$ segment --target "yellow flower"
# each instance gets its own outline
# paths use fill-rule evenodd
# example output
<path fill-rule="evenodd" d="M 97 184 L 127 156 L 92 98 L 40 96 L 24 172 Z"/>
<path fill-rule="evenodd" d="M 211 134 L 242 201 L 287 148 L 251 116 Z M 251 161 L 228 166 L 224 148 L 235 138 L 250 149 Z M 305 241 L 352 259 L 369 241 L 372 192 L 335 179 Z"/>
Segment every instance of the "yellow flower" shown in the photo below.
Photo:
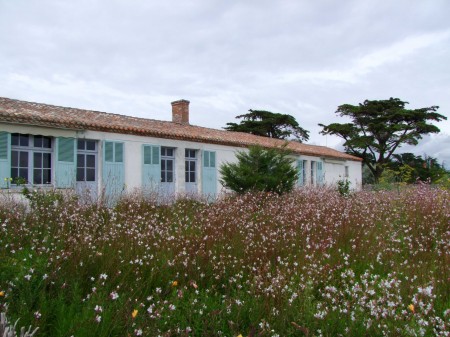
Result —
<path fill-rule="evenodd" d="M 240 334 L 236 337 L 243 337 L 242 334 Z"/>
<path fill-rule="evenodd" d="M 173 281 L 172 284 L 173 287 L 175 287 L 179 284 L 178 283 L 177 281 Z"/>
<path fill-rule="evenodd" d="M 0 291 L 0 297 L 2 297 L 6 294 L 5 293 L 4 291 Z"/>
<path fill-rule="evenodd" d="M 408 307 L 408 308 L 413 314 L 415 312 L 415 308 L 413 304 L 410 304 Z"/>
<path fill-rule="evenodd" d="M 133 310 L 133 311 L 131 315 L 133 319 L 136 318 L 137 314 L 138 314 L 138 310 L 137 309 Z"/>

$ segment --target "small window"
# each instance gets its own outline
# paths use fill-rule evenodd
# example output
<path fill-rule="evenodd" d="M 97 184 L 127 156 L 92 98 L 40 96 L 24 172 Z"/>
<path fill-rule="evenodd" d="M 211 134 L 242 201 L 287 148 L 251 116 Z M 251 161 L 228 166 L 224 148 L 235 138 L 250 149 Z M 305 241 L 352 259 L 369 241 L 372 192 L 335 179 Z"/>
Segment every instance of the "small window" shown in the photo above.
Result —
<path fill-rule="evenodd" d="M 196 158 L 196 150 L 190 149 L 185 149 L 185 157 L 188 158 Z"/>
<path fill-rule="evenodd" d="M 16 133 L 13 133 L 11 136 L 11 145 L 14 146 L 19 146 L 28 147 L 29 145 L 29 135 L 20 134 Z"/>
<path fill-rule="evenodd" d="M 34 147 L 37 148 L 51 148 L 51 139 L 50 137 L 38 136 L 34 136 Z"/>

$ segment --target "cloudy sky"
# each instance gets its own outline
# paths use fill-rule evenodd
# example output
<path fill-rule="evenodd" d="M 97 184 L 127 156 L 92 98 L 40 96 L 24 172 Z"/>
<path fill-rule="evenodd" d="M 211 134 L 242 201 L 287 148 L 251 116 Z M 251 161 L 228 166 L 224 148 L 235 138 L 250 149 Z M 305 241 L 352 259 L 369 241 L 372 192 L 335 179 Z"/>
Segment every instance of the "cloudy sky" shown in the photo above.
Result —
<path fill-rule="evenodd" d="M 165 120 L 171 120 L 171 101 L 184 98 L 191 101 L 191 124 L 219 128 L 250 109 L 261 109 L 293 115 L 303 127 L 310 131 L 310 143 L 339 148 L 339 138 L 320 136 L 317 123 L 344 122 L 335 115 L 336 107 L 344 103 L 357 104 L 367 99 L 386 99 L 396 97 L 409 102 L 409 109 L 440 105 L 439 113 L 450 117 L 450 0 L 356 0 L 352 1 L 308 0 L 163 0 L 0 0 L 0 96 L 31 101 Z M 418 147 L 406 150 L 434 156 L 450 165 L 450 120 L 437 124 L 443 132 L 426 138 Z"/>

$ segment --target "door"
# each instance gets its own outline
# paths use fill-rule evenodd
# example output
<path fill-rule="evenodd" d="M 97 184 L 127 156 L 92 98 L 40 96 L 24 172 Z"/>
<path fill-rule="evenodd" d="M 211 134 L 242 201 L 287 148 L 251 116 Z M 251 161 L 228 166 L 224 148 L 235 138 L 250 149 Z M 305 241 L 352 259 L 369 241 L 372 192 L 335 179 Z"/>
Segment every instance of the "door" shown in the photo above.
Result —
<path fill-rule="evenodd" d="M 173 197 L 175 194 L 175 177 L 174 173 L 175 163 L 175 159 L 174 155 L 175 149 L 173 148 L 161 147 L 161 194 L 165 197 Z"/>
<path fill-rule="evenodd" d="M 78 139 L 77 144 L 77 159 L 76 188 L 78 194 L 89 197 L 93 200 L 96 200 L 98 196 L 98 182 L 97 180 L 98 164 L 97 142 L 93 140 Z"/>
<path fill-rule="evenodd" d="M 211 202 L 216 199 L 217 189 L 217 183 L 216 160 L 216 152 L 212 151 L 203 151 L 203 155 L 202 178 L 202 192 L 204 196 L 207 200 Z"/>

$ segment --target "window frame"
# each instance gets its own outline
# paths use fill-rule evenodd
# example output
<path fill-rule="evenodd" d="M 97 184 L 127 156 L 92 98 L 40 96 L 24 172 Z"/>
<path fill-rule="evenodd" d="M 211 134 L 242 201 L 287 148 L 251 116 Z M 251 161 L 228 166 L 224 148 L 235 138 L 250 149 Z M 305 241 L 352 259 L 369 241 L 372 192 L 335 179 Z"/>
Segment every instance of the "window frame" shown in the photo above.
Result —
<path fill-rule="evenodd" d="M 76 183 L 85 182 L 97 182 L 98 166 L 98 143 L 96 140 L 86 139 L 77 139 L 77 150 L 76 154 L 77 158 L 76 167 Z M 94 167 L 88 167 L 86 162 L 87 156 L 91 155 L 95 156 L 94 157 Z M 87 169 L 94 169 L 94 180 L 87 180 Z M 79 166 L 79 155 L 83 156 L 84 160 L 83 166 Z M 79 169 L 83 169 L 83 180 L 79 180 Z M 88 149 L 87 143 L 94 144 L 94 149 Z M 84 144 L 83 148 L 80 148 L 80 142 Z"/>
<path fill-rule="evenodd" d="M 185 149 L 185 183 L 197 183 L 197 150 L 191 149 Z M 192 170 L 191 163 L 195 164 L 194 165 Z"/>
<path fill-rule="evenodd" d="M 22 185 L 45 186 L 53 185 L 54 163 L 54 147 L 55 141 L 54 137 L 38 135 L 15 133 L 11 133 L 11 148 L 10 171 L 11 178 L 13 179 L 11 186 L 18 186 L 23 184 L 14 183 L 14 178 L 21 177 L 20 171 L 26 169 L 26 182 Z M 20 165 L 21 159 L 20 154 L 26 153 L 27 161 L 26 167 Z M 39 168 L 35 166 L 38 155 L 41 155 Z M 48 167 L 45 166 L 44 156 L 49 154 L 49 158 L 47 159 Z M 17 165 L 12 161 L 15 161 L 15 152 L 19 155 L 17 159 Z M 28 139 L 28 143 L 26 146 L 23 141 L 26 135 Z M 42 182 L 46 176 L 50 179 L 45 183 Z M 41 144 L 37 146 L 35 145 L 37 140 L 41 140 Z M 40 182 L 36 182 L 38 174 L 40 177 Z M 17 170 L 17 172 L 13 174 L 13 170 Z M 48 142 L 48 146 L 46 146 L 46 141 Z M 45 175 L 45 170 L 48 173 Z M 17 138 L 17 144 L 15 141 Z"/>

